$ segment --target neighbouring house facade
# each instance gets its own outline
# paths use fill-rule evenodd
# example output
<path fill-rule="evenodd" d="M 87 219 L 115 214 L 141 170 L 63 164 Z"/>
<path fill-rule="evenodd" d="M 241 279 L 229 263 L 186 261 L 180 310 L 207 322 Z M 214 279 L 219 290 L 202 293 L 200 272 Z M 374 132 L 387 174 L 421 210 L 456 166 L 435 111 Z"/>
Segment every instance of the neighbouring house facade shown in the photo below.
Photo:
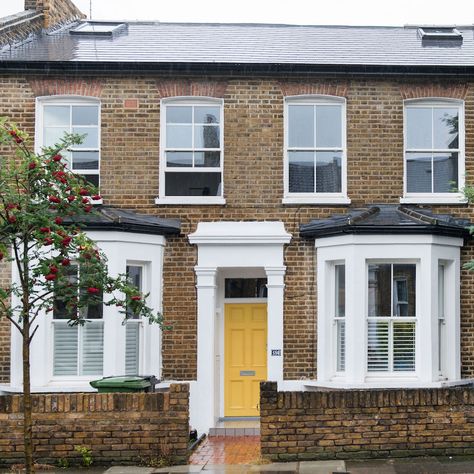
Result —
<path fill-rule="evenodd" d="M 36 150 L 55 142 L 66 130 L 88 134 L 83 144 L 67 153 L 70 166 L 98 185 L 103 197 L 97 218 L 86 230 L 108 256 L 111 273 L 127 272 L 136 284 L 150 295 L 150 305 L 161 310 L 172 329 L 164 332 L 137 319 L 124 324 L 113 308 L 91 309 L 90 322 L 83 328 L 69 328 L 59 310 L 45 316 L 33 344 L 33 389 L 44 392 L 89 390 L 89 381 L 104 375 L 152 373 L 164 381 L 191 381 L 191 425 L 206 433 L 219 418 L 259 416 L 259 381 L 277 381 L 280 389 L 434 387 L 468 383 L 474 376 L 474 275 L 461 267 L 474 257 L 468 229 L 474 215 L 459 189 L 472 182 L 474 147 L 474 46 L 472 26 L 387 28 L 95 22 L 79 21 L 80 13 L 58 1 L 32 3 L 24 21 L 45 22 L 58 9 L 69 13 L 17 37 L 9 37 L 0 53 L 1 115 L 10 116 L 34 137 Z M 19 336 L 4 322 L 0 323 L 0 388 L 5 392 L 21 390 Z M 16 276 L 3 267 L 0 281 L 5 283 Z"/>

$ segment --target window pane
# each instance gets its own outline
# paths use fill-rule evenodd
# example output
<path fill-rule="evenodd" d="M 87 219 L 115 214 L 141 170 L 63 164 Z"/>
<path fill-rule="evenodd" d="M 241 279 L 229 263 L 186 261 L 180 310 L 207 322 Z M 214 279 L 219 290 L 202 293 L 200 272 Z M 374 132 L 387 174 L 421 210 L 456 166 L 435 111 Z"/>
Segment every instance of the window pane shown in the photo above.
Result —
<path fill-rule="evenodd" d="M 393 264 L 393 316 L 405 316 L 416 317 L 416 265 L 412 264 Z"/>
<path fill-rule="evenodd" d="M 415 322 L 393 322 L 393 370 L 397 372 L 402 371 L 415 371 Z"/>
<path fill-rule="evenodd" d="M 335 265 L 335 295 L 336 299 L 335 304 L 335 317 L 345 317 L 345 265 Z"/>
<path fill-rule="evenodd" d="M 432 192 L 432 161 L 431 154 L 417 153 L 406 153 L 406 160 L 407 184 L 407 192 L 413 192 L 428 193 Z"/>
<path fill-rule="evenodd" d="M 166 109 L 166 119 L 167 123 L 185 123 L 192 124 L 192 106 L 167 106 Z"/>
<path fill-rule="evenodd" d="M 84 135 L 81 145 L 74 145 L 75 148 L 99 148 L 98 137 L 98 130 L 99 129 L 95 128 L 73 127 L 73 133 Z"/>
<path fill-rule="evenodd" d="M 334 106 L 317 105 L 316 108 L 316 145 L 318 148 L 323 147 L 331 148 L 330 147 L 340 148 L 342 145 L 342 132 L 341 119 L 342 121 L 341 112 L 342 108 L 338 105 Z"/>
<path fill-rule="evenodd" d="M 138 323 L 132 321 L 128 321 L 126 325 L 126 339 L 125 362 L 125 375 L 139 375 L 139 351 L 140 331 L 140 327 Z"/>
<path fill-rule="evenodd" d="M 369 265 L 368 300 L 368 317 L 377 316 L 391 317 L 391 264 L 373 264 Z"/>
<path fill-rule="evenodd" d="M 82 328 L 82 374 L 79 375 L 101 375 L 103 371 L 103 341 L 104 331 L 103 322 L 88 322 Z"/>
<path fill-rule="evenodd" d="M 45 127 L 43 132 L 44 142 L 44 147 L 52 146 L 60 143 L 63 138 L 65 133 L 70 131 L 68 128 L 59 128 L 55 127 L 53 128 L 49 127 Z"/>
<path fill-rule="evenodd" d="M 288 152 L 289 168 L 289 192 L 311 193 L 315 193 L 314 176 L 314 166 L 315 152 L 298 152 Z"/>
<path fill-rule="evenodd" d="M 167 125 L 166 138 L 166 146 L 169 148 L 192 148 L 192 125 Z"/>
<path fill-rule="evenodd" d="M 76 301 L 71 301 L 71 298 L 64 299 L 60 299 L 55 295 L 53 310 L 53 319 L 58 319 L 69 320 L 75 317 L 77 312 Z M 78 267 L 75 265 L 71 265 L 65 268 L 65 277 L 68 283 L 72 285 L 77 287 L 78 279 Z M 57 280 L 55 285 L 58 285 Z"/>
<path fill-rule="evenodd" d="M 64 376 L 71 375 L 76 376 L 78 371 L 77 365 L 78 357 L 78 326 L 70 326 L 64 322 L 59 322 L 54 324 L 54 332 L 53 375 L 58 376 Z"/>
<path fill-rule="evenodd" d="M 166 172 L 166 180 L 165 192 L 167 196 L 221 196 L 221 172 L 182 172 L 178 173 L 170 172 Z"/>
<path fill-rule="evenodd" d="M 66 127 L 68 130 L 70 126 L 70 106 L 44 106 L 44 116 L 43 118 L 44 122 L 44 126 L 61 126 Z"/>
<path fill-rule="evenodd" d="M 74 126 L 87 125 L 98 125 L 98 106 L 72 106 L 72 123 Z"/>
<path fill-rule="evenodd" d="M 229 279 L 225 279 L 225 298 L 267 298 L 267 282 L 266 278 L 231 278 Z"/>
<path fill-rule="evenodd" d="M 368 372 L 389 371 L 389 322 L 372 321 L 368 321 L 368 350 L 367 354 L 368 362 Z"/>
<path fill-rule="evenodd" d="M 220 141 L 219 136 L 220 130 L 219 126 L 214 126 L 196 125 L 194 128 L 194 148 L 220 148 Z"/>
<path fill-rule="evenodd" d="M 166 152 L 166 156 L 167 166 L 174 167 L 192 167 L 193 152 L 177 152 L 171 151 L 173 152 Z"/>
<path fill-rule="evenodd" d="M 345 321 L 343 320 L 336 321 L 337 331 L 337 371 L 341 372 L 345 371 Z"/>
<path fill-rule="evenodd" d="M 406 110 L 406 126 L 407 128 L 406 133 L 407 149 L 432 149 L 432 108 L 412 108 L 408 107 Z"/>
<path fill-rule="evenodd" d="M 341 192 L 342 188 L 342 169 L 341 165 L 342 157 L 342 152 L 316 152 L 316 192 Z"/>
<path fill-rule="evenodd" d="M 87 181 L 87 182 L 91 184 L 97 188 L 99 187 L 99 176 L 98 174 L 90 175 L 80 173 Z"/>
<path fill-rule="evenodd" d="M 103 316 L 103 304 L 99 303 L 95 304 L 90 304 L 85 308 L 80 309 L 83 313 L 83 317 L 86 319 L 101 319 Z M 97 299 L 102 299 L 102 294 L 100 294 L 100 297 L 98 294 Z"/>
<path fill-rule="evenodd" d="M 220 123 L 220 107 L 202 106 L 194 106 L 194 122 L 199 124 L 208 123 Z"/>
<path fill-rule="evenodd" d="M 445 269 L 444 265 L 439 265 L 438 268 L 438 319 L 444 319 L 445 309 Z"/>
<path fill-rule="evenodd" d="M 433 119 L 434 129 L 433 133 L 434 137 L 434 148 L 437 149 L 457 149 L 459 145 L 458 134 L 458 108 L 433 108 Z"/>
<path fill-rule="evenodd" d="M 208 152 L 197 152 L 194 154 L 195 166 L 198 167 L 220 167 L 220 151 L 210 151 Z"/>
<path fill-rule="evenodd" d="M 449 154 L 433 154 L 433 178 L 434 192 L 445 193 L 451 192 L 458 189 L 458 153 L 451 153 Z"/>
<path fill-rule="evenodd" d="M 76 151 L 72 153 L 73 160 L 72 167 L 73 170 L 99 170 L 99 152 L 78 152 Z"/>
<path fill-rule="evenodd" d="M 127 276 L 130 283 L 140 291 L 142 291 L 143 267 L 135 265 L 127 265 L 126 270 Z M 126 310 L 128 318 L 139 319 L 140 316 L 138 314 L 134 314 L 128 307 Z"/>
<path fill-rule="evenodd" d="M 314 138 L 314 107 L 310 105 L 299 106 L 293 105 L 288 106 L 288 147 L 315 147 Z"/>

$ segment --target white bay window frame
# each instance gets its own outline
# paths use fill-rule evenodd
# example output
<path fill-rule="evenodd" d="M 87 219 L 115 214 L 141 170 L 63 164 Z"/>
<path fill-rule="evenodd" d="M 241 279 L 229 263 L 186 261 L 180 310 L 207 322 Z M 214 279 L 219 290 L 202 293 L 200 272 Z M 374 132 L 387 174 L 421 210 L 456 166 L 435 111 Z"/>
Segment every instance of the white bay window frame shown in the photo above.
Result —
<path fill-rule="evenodd" d="M 464 204 L 467 202 L 465 197 L 462 192 L 449 192 L 445 193 L 429 192 L 409 192 L 407 188 L 407 154 L 412 153 L 427 153 L 432 154 L 441 153 L 458 152 L 458 160 L 457 164 L 458 172 L 457 181 L 458 179 L 457 189 L 462 190 L 465 185 L 465 109 L 463 100 L 447 98 L 420 98 L 418 99 L 408 99 L 404 101 L 403 117 L 404 145 L 403 159 L 404 167 L 403 195 L 400 199 L 400 203 L 411 204 Z M 407 121 L 407 108 L 429 108 L 433 109 L 448 108 L 458 108 L 458 148 L 454 149 L 448 149 L 436 148 L 433 143 L 430 148 L 425 149 L 409 147 L 407 141 L 408 124 Z M 432 123 L 432 134 L 434 132 Z"/>
<path fill-rule="evenodd" d="M 93 375 L 63 376 L 55 376 L 53 372 L 54 342 L 54 323 L 52 313 L 43 312 L 39 315 L 40 323 L 31 345 L 31 376 L 32 390 L 36 392 L 92 391 L 89 382 L 101 376 L 121 375 L 125 373 L 126 331 L 126 324 L 123 324 L 124 317 L 114 305 L 104 306 L 101 322 L 103 326 L 103 367 L 102 374 Z M 164 246 L 166 242 L 164 236 L 120 231 L 95 231 L 89 230 L 87 234 L 107 256 L 109 273 L 112 277 L 125 273 L 127 264 L 139 262 L 147 268 L 144 284 L 144 291 L 150 293 L 146 303 L 155 311 L 162 311 L 162 278 Z M 161 375 L 161 330 L 158 324 L 142 324 L 140 344 L 140 362 L 139 369 L 142 374 L 153 374 L 159 379 Z M 12 391 L 21 390 L 22 380 L 22 342 L 20 333 L 12 326 L 11 359 L 11 379 L 10 386 Z M 18 276 L 13 265 L 13 280 L 18 281 Z"/>
<path fill-rule="evenodd" d="M 327 95 L 298 95 L 285 97 L 284 106 L 284 195 L 282 200 L 282 204 L 350 204 L 351 200 L 347 197 L 347 148 L 346 115 L 346 99 L 342 97 Z M 315 106 L 315 111 L 317 106 L 340 106 L 341 110 L 341 145 L 337 147 L 320 147 L 315 143 L 313 147 L 305 148 L 289 147 L 289 107 L 303 105 Z M 341 192 L 320 192 L 304 193 L 290 192 L 289 187 L 289 150 L 294 151 L 300 151 L 325 152 L 336 151 L 341 153 Z M 315 121 L 315 134 L 317 125 Z M 316 169 L 315 171 L 315 181 L 316 179 Z"/>
<path fill-rule="evenodd" d="M 446 382 L 460 381 L 460 249 L 463 244 L 462 238 L 433 235 L 364 235 L 348 234 L 314 239 L 317 252 L 318 311 L 317 326 L 318 341 L 317 354 L 317 385 L 347 388 L 391 387 L 395 388 L 440 386 Z M 416 282 L 416 327 L 415 372 L 392 372 L 374 373 L 367 370 L 368 265 L 372 262 L 401 263 L 417 263 Z M 336 334 L 333 314 L 334 304 L 334 267 L 344 261 L 346 279 L 345 348 L 346 356 L 344 373 L 336 370 L 337 351 Z M 445 289 L 443 337 L 445 347 L 450 347 L 449 351 L 443 351 L 443 374 L 439 372 L 438 271 L 441 261 L 445 270 L 444 285 Z"/>
<path fill-rule="evenodd" d="M 173 97 L 161 99 L 160 104 L 160 160 L 159 183 L 159 196 L 155 199 L 155 203 L 159 205 L 165 204 L 176 205 L 174 204 L 197 205 L 220 205 L 225 204 L 224 191 L 224 105 L 223 99 L 211 97 L 193 96 L 183 96 L 181 97 Z M 172 167 L 167 165 L 166 152 L 173 149 L 167 147 L 166 129 L 167 127 L 167 108 L 172 106 L 181 107 L 189 107 L 202 106 L 219 107 L 220 111 L 219 134 L 219 149 L 209 149 L 220 153 L 220 167 L 195 167 L 193 161 L 193 166 L 189 167 Z M 218 196 L 166 196 L 166 172 L 181 173 L 203 173 L 207 172 L 212 173 L 220 173 L 221 179 Z M 195 153 L 193 152 L 205 151 L 204 147 L 198 149 L 194 147 L 194 118 L 191 124 L 193 132 L 193 140 L 192 147 L 186 150 Z"/>

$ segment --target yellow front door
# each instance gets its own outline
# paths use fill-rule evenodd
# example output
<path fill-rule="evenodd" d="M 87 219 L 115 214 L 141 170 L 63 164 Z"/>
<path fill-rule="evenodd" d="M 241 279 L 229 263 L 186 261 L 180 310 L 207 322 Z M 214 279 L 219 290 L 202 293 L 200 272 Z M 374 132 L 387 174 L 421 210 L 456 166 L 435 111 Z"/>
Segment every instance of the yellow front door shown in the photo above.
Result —
<path fill-rule="evenodd" d="M 267 304 L 225 304 L 225 369 L 224 379 L 225 417 L 251 417 L 259 416 L 259 396 L 260 392 L 259 383 L 267 379 Z"/>

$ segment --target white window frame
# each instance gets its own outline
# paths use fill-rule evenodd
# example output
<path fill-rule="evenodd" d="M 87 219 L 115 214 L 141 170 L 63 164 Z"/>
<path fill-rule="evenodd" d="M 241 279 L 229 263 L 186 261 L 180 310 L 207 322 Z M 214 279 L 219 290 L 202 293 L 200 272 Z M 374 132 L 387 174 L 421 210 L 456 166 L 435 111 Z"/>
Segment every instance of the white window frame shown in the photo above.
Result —
<path fill-rule="evenodd" d="M 44 107 L 53 105 L 56 106 L 87 106 L 89 105 L 98 106 L 98 123 L 97 127 L 98 133 L 98 148 L 84 148 L 79 151 L 98 151 L 98 170 L 88 170 L 87 174 L 79 170 L 69 170 L 81 176 L 93 175 L 97 175 L 99 180 L 99 190 L 101 183 L 101 100 L 95 97 L 89 97 L 70 95 L 56 95 L 54 96 L 44 96 L 36 98 L 36 115 L 35 138 L 35 153 L 40 154 L 44 145 L 43 137 L 44 123 Z M 103 204 L 103 199 L 95 201 L 90 201 L 94 204 Z"/>
<path fill-rule="evenodd" d="M 76 380 L 88 380 L 92 377 L 102 376 L 103 368 L 102 366 L 102 372 L 91 375 L 80 375 L 83 368 L 83 342 L 85 326 L 89 324 L 100 323 L 103 332 L 102 351 L 104 351 L 104 343 L 105 337 L 103 308 L 102 311 L 102 318 L 84 319 L 85 323 L 77 326 L 78 331 L 77 334 L 78 341 L 77 352 L 77 375 L 54 375 L 54 350 L 55 330 L 58 325 L 68 325 L 68 319 L 54 318 L 54 311 L 51 316 L 51 332 L 52 336 L 50 340 L 51 347 L 50 351 L 51 357 L 51 369 L 52 367 L 51 378 L 52 381 L 66 381 L 72 378 Z M 79 275 L 80 267 L 76 261 L 72 261 L 71 266 L 77 266 L 77 275 Z M 104 352 L 101 357 L 104 358 Z"/>
<path fill-rule="evenodd" d="M 458 189 L 462 190 L 465 185 L 465 109 L 463 100 L 446 98 L 423 98 L 421 99 L 408 99 L 404 101 L 403 118 L 403 138 L 404 142 L 403 157 L 404 178 L 403 189 L 403 197 L 399 199 L 401 203 L 412 204 L 419 204 L 423 203 L 430 204 L 464 204 L 467 202 L 465 197 L 462 192 L 436 193 L 412 193 L 407 192 L 407 150 L 414 151 L 416 150 L 407 148 L 407 108 L 442 108 L 449 107 L 458 108 L 459 112 L 459 121 L 458 126 L 459 140 L 458 163 Z M 438 152 L 442 152 L 447 150 L 438 150 L 433 148 L 428 150 L 422 149 L 418 151 L 431 153 Z"/>
<path fill-rule="evenodd" d="M 128 324 L 133 324 L 138 325 L 138 373 L 142 373 L 144 352 L 145 337 L 144 332 L 144 320 L 141 316 L 138 318 L 133 318 L 128 319 L 124 325 L 125 332 Z M 143 294 L 148 294 L 150 290 L 149 289 L 149 262 L 141 261 L 132 261 L 126 260 L 126 267 L 132 266 L 136 267 L 140 267 L 142 272 L 141 277 L 142 278 L 140 292 Z M 126 368 L 126 349 L 124 353 L 125 363 Z"/>
<path fill-rule="evenodd" d="M 220 205 L 225 204 L 224 191 L 224 105 L 223 99 L 210 97 L 192 96 L 183 96 L 160 99 L 160 160 L 159 183 L 159 195 L 155 200 L 155 204 L 168 204 L 172 205 L 176 204 L 197 205 L 209 204 L 210 205 Z M 220 121 L 219 125 L 220 131 L 220 167 L 190 167 L 168 168 L 166 161 L 166 115 L 168 106 L 204 106 L 207 105 L 220 108 Z M 221 192 L 220 196 L 166 196 L 165 189 L 166 171 L 177 172 L 221 172 Z"/>
<path fill-rule="evenodd" d="M 346 117 L 346 99 L 342 97 L 327 95 L 299 95 L 285 97 L 284 104 L 284 195 L 282 201 L 283 204 L 340 204 L 345 205 L 351 202 L 347 195 L 347 146 Z M 342 153 L 341 164 L 341 193 L 289 193 L 289 161 L 288 157 L 289 109 L 290 105 L 337 105 L 341 106 L 341 147 L 336 149 Z M 320 151 L 334 151 L 336 148 L 321 148 Z"/>
<path fill-rule="evenodd" d="M 388 341 L 389 346 L 388 351 L 388 363 L 389 369 L 386 371 L 368 371 L 368 359 L 366 365 L 366 378 L 384 378 L 388 377 L 395 378 L 403 378 L 416 375 L 416 371 L 419 348 L 418 334 L 419 318 L 418 314 L 420 301 L 418 295 L 420 290 L 419 271 L 419 260 L 409 259 L 411 260 L 401 259 L 368 259 L 366 262 L 366 288 L 365 308 L 366 330 L 368 334 L 368 322 L 381 322 L 388 323 L 389 332 Z M 368 312 L 369 290 L 369 265 L 386 264 L 391 265 L 391 294 L 389 295 L 391 312 L 391 316 L 369 316 Z M 408 264 L 415 265 L 415 316 L 397 316 L 393 314 L 393 308 L 394 304 L 393 297 L 393 285 L 394 281 L 393 274 L 393 265 L 403 265 Z M 410 322 L 415 324 L 415 371 L 393 371 L 393 341 L 393 326 L 398 322 Z M 368 356 L 368 335 L 366 337 L 366 359 Z"/>
<path fill-rule="evenodd" d="M 460 357 L 460 249 L 463 245 L 463 238 L 432 235 L 371 235 L 345 234 L 314 239 L 317 255 L 317 381 L 304 385 L 349 388 L 382 388 L 437 387 L 461 381 Z M 367 360 L 368 272 L 368 264 L 377 263 L 416 263 L 416 303 L 415 372 L 368 372 Z M 336 371 L 336 337 L 334 321 L 334 265 L 345 262 L 346 275 L 345 352 L 346 360 L 344 373 Z M 443 374 L 439 372 L 438 355 L 439 351 L 438 294 L 438 265 L 441 260 L 445 266 L 445 325 L 443 329 L 444 347 L 450 349 L 443 351 Z"/>

